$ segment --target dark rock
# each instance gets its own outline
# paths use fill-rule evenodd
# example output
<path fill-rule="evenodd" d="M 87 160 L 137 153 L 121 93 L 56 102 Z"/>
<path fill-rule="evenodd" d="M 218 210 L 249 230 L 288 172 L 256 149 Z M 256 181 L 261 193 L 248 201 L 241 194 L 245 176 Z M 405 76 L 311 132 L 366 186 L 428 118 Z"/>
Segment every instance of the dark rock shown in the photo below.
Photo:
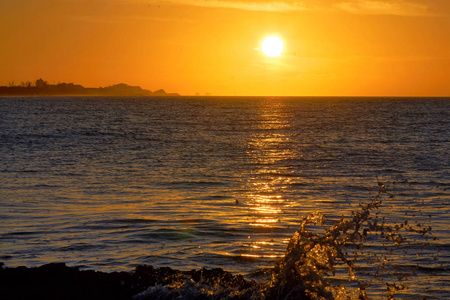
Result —
<path fill-rule="evenodd" d="M 229 299 L 245 299 L 252 294 L 251 289 L 257 289 L 257 284 L 253 281 L 247 281 L 240 275 L 234 275 L 221 269 L 206 269 L 187 271 L 178 271 L 167 267 L 155 268 L 151 266 L 137 266 L 134 272 L 113 272 L 109 273 L 90 270 L 80 270 L 76 267 L 69 267 L 62 263 L 52 263 L 37 267 L 29 268 L 25 267 L 7 268 L 0 268 L 0 299 L 113 299 L 132 299 L 134 295 L 144 292 L 150 287 L 160 286 L 171 292 L 161 299 L 168 299 L 172 297 L 183 297 L 182 290 L 178 291 L 172 287 L 183 284 L 186 291 L 190 286 L 197 287 L 207 287 L 216 288 L 220 286 L 222 290 L 242 291 L 241 296 L 233 297 Z M 195 299 L 208 299 L 211 297 L 197 292 Z M 184 283 L 188 283 L 187 287 Z"/>

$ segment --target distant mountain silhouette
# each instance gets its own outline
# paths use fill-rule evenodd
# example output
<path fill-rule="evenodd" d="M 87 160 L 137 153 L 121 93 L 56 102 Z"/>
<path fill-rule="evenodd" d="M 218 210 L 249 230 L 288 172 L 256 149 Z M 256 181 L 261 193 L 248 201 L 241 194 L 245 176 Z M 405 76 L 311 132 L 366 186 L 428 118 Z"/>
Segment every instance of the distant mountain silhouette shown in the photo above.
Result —
<path fill-rule="evenodd" d="M 41 95 L 45 96 L 50 95 L 62 95 L 85 96 L 180 96 L 176 93 L 166 93 L 162 88 L 154 92 L 146 90 L 138 86 L 132 86 L 122 83 L 106 87 L 92 88 L 86 88 L 81 85 L 70 83 L 59 83 L 55 85 L 48 84 L 47 82 L 42 79 L 37 79 L 34 84 L 30 82 L 23 82 L 19 85 L 15 86 L 13 81 L 9 86 L 0 86 L 0 95 L 22 96 L 33 95 Z"/>

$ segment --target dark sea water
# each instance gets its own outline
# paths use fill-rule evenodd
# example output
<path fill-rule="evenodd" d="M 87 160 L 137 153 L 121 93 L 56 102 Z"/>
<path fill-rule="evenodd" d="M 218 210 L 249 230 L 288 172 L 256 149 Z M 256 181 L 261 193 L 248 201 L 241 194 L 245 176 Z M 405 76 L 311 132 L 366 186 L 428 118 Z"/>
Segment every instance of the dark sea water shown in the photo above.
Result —
<path fill-rule="evenodd" d="M 218 97 L 196 98 L 19 97 L 0 99 L 0 260 L 8 266 L 35 266 L 50 262 L 65 262 L 70 265 L 105 271 L 131 270 L 137 265 L 167 266 L 184 270 L 203 267 L 221 267 L 229 271 L 249 275 L 260 269 L 272 267 L 275 261 L 283 256 L 289 239 L 308 213 L 319 211 L 328 217 L 330 223 L 359 209 L 359 203 L 370 200 L 376 193 L 380 181 L 395 196 L 384 202 L 379 217 L 387 223 L 408 221 L 423 227 L 431 226 L 433 236 L 426 240 L 411 240 L 411 245 L 392 245 L 394 264 L 417 276 L 404 277 L 409 289 L 399 292 L 400 297 L 442 299 L 450 295 L 449 263 L 450 259 L 449 211 L 450 195 L 450 98 L 226 98 Z M 374 276 L 372 267 L 380 260 L 361 264 L 360 277 Z M 372 242 L 365 251 L 382 257 L 388 250 Z M 385 296 L 386 283 L 373 285 L 373 296 Z"/>

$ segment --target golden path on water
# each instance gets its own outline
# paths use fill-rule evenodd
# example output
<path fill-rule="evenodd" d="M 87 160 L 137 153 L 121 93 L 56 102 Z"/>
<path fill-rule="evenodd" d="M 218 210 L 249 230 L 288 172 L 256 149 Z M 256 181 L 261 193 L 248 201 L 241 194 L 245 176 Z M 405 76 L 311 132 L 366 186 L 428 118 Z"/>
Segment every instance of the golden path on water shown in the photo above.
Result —
<path fill-rule="evenodd" d="M 272 259 L 282 256 L 288 237 L 280 241 L 273 238 L 276 232 L 290 224 L 289 216 L 295 204 L 283 194 L 291 179 L 283 174 L 287 171 L 280 166 L 279 161 L 294 159 L 296 155 L 289 146 L 292 142 L 290 129 L 293 116 L 288 110 L 284 102 L 270 99 L 261 103 L 255 113 L 255 121 L 253 131 L 254 137 L 248 141 L 247 153 L 252 164 L 257 166 L 249 176 L 245 198 L 246 205 L 244 207 L 247 211 L 249 225 L 254 229 L 255 234 L 249 237 L 247 251 L 240 256 L 256 259 Z M 275 251 L 274 246 L 282 244 L 281 248 Z"/>

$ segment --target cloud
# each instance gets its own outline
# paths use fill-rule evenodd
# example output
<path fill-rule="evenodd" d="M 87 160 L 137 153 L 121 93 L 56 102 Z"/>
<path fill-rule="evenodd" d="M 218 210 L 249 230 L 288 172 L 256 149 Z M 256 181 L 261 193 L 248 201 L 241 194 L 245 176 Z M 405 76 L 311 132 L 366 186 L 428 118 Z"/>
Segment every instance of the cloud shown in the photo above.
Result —
<path fill-rule="evenodd" d="M 334 10 L 343 11 L 354 14 L 379 15 L 419 16 L 430 16 L 437 15 L 430 12 L 430 7 L 431 3 L 426 0 L 313 0 L 238 0 L 158 0 L 154 1 L 148 0 L 114 0 L 116 1 L 148 4 L 151 3 L 158 5 L 181 5 L 201 7 L 223 8 L 227 8 L 251 11 L 277 12 L 314 11 L 327 11 Z M 449 1 L 447 0 L 438 0 L 441 1 Z"/>
<path fill-rule="evenodd" d="M 413 3 L 409 1 L 399 0 L 352 0 L 350 1 L 338 3 L 334 5 L 337 8 L 353 14 L 389 15 L 412 16 L 431 16 L 427 5 L 418 3 Z"/>
<path fill-rule="evenodd" d="M 167 3 L 186 5 L 204 7 L 230 8 L 235 9 L 254 11 L 280 12 L 295 11 L 301 11 L 307 9 L 305 5 L 301 2 L 293 1 L 257 1 L 259 0 L 251 1 L 217 0 L 169 0 Z"/>

